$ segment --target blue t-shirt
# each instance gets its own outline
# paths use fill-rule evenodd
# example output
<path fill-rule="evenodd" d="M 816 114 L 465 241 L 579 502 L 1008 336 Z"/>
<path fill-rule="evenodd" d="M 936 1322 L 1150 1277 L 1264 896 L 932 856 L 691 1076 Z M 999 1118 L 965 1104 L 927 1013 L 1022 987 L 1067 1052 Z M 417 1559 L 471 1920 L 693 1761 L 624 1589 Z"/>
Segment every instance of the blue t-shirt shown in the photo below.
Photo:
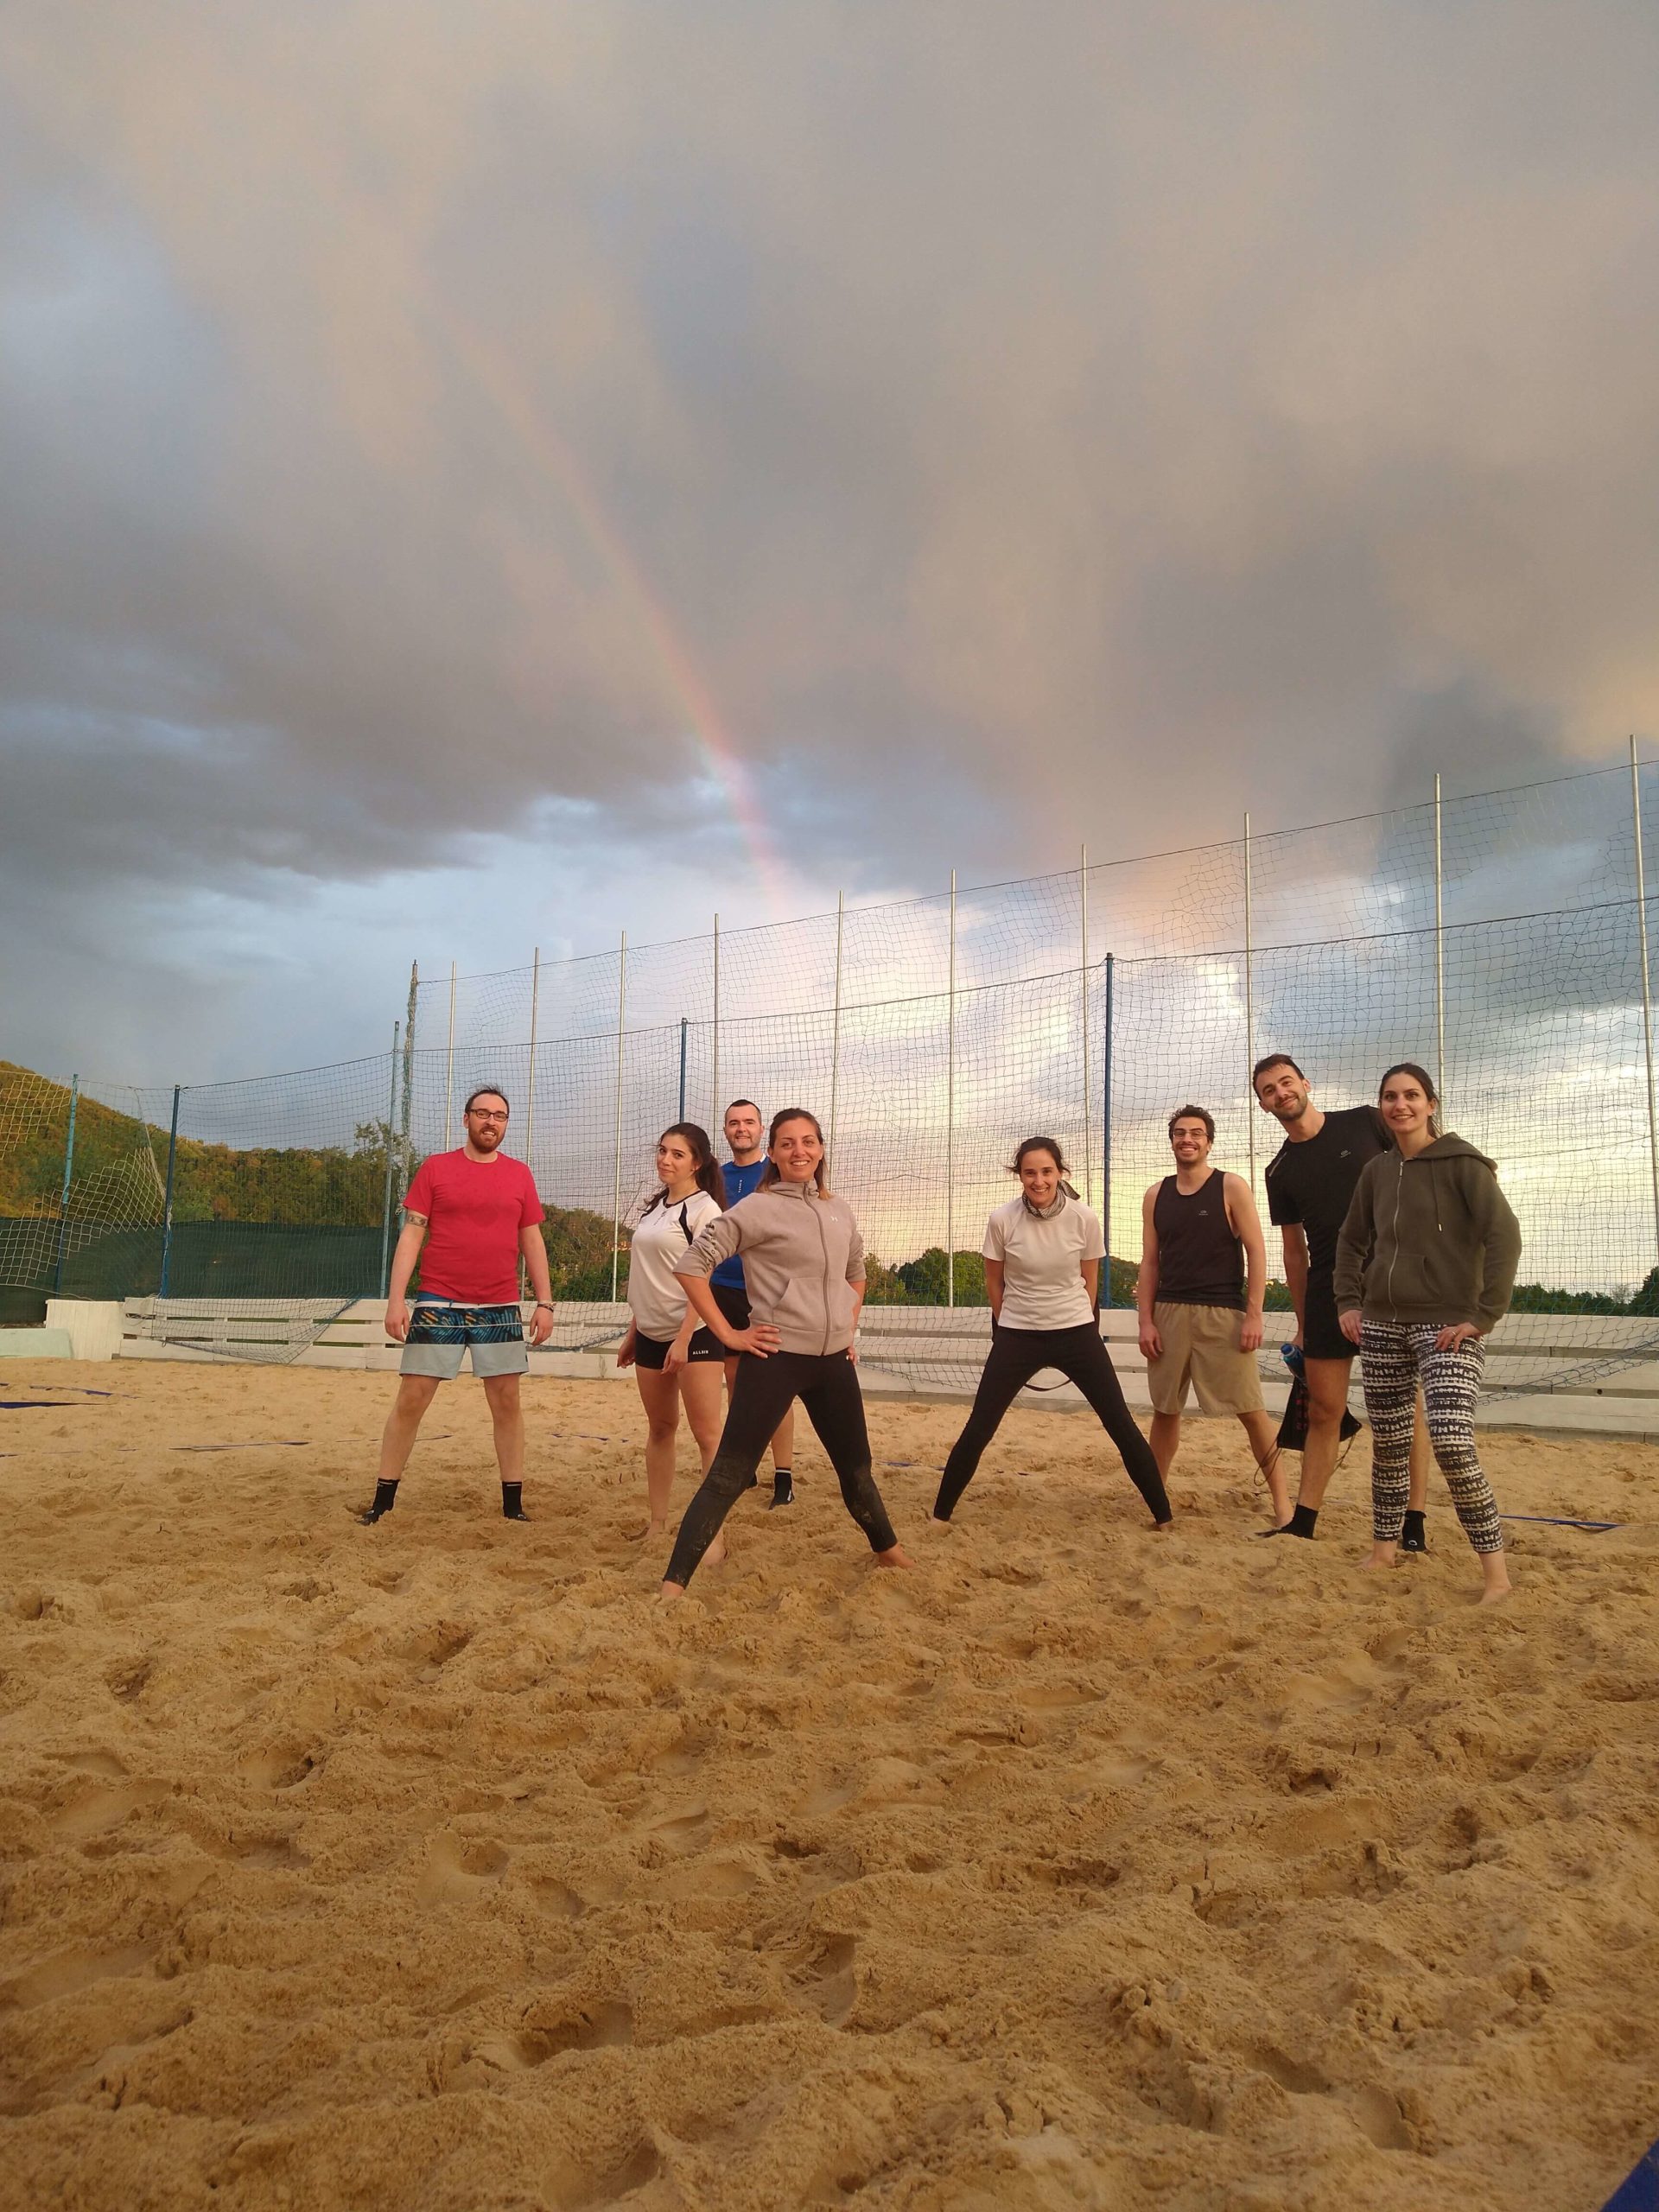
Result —
<path fill-rule="evenodd" d="M 740 1166 L 731 1160 L 722 1164 L 721 1173 L 728 1208 L 753 1192 L 758 1186 L 767 1161 L 764 1154 L 748 1166 Z M 716 1265 L 709 1280 L 715 1285 L 741 1289 L 746 1286 L 742 1260 L 735 1255 Z"/>

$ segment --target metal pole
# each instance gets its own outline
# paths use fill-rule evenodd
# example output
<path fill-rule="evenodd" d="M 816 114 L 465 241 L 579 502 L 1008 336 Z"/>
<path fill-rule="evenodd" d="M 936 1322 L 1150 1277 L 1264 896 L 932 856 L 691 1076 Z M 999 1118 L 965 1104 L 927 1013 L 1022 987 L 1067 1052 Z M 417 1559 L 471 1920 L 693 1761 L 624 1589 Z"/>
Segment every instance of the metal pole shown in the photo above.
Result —
<path fill-rule="evenodd" d="M 1249 1071 L 1254 1063 L 1253 932 L 1253 893 L 1250 814 L 1244 813 L 1243 864 L 1246 1023 L 1246 1090 L 1250 1090 Z M 1247 1132 L 1249 1184 L 1254 1195 L 1255 1179 L 1255 1115 L 1247 1110 Z"/>
<path fill-rule="evenodd" d="M 416 1007 L 419 983 L 417 963 L 412 963 L 404 1039 L 403 1085 L 399 1154 L 400 1198 L 406 1192 L 410 1174 L 411 1150 L 411 1112 Z"/>
<path fill-rule="evenodd" d="M 536 1083 L 536 1057 L 537 1039 L 539 985 L 539 946 L 533 949 L 532 988 L 530 1026 L 527 1114 L 524 1157 L 534 1178 L 533 1145 L 534 1141 Z"/>
<path fill-rule="evenodd" d="M 169 1293 L 170 1251 L 173 1227 L 175 1162 L 181 1086 L 175 1084 L 174 1090 L 164 1192 L 162 1236 L 159 1288 L 159 1297 L 165 1301 Z"/>
<path fill-rule="evenodd" d="M 719 1053 L 720 1017 L 720 918 L 717 912 L 714 917 L 711 1059 L 711 1086 L 713 1094 L 710 1121 L 710 1131 L 721 1128 L 720 1100 Z"/>
<path fill-rule="evenodd" d="M 685 1119 L 688 1035 L 688 1018 L 681 1017 L 680 1027 L 677 1118 L 682 1122 Z"/>
<path fill-rule="evenodd" d="M 383 1209 L 383 1230 L 380 1280 L 380 1294 L 383 1299 L 388 1295 L 395 1156 L 395 1132 L 398 1093 L 398 1050 L 402 1023 L 395 1020 L 391 1051 L 391 1091 L 386 1127 Z"/>
<path fill-rule="evenodd" d="M 1437 1052 L 1436 1078 L 1443 1114 L 1446 1092 L 1446 1064 L 1443 894 L 1441 777 L 1436 772 L 1433 785 L 1434 931 Z"/>
<path fill-rule="evenodd" d="M 452 960 L 449 986 L 444 1130 L 444 1147 L 447 1151 L 451 1146 L 453 1100 L 453 1076 L 456 992 L 456 963 Z"/>
<path fill-rule="evenodd" d="M 1643 840 L 1641 809 L 1641 793 L 1636 737 L 1632 734 L 1630 742 L 1637 897 L 1640 932 L 1641 967 L 1649 1151 L 1656 1247 L 1659 1247 L 1659 1116 L 1656 1106 L 1652 1004 L 1649 939 L 1646 911 Z"/>
<path fill-rule="evenodd" d="M 1105 1252 L 1101 1302 L 1109 1308 L 1113 1304 L 1111 1283 L 1111 1150 L 1115 956 L 1109 952 L 1105 956 L 1103 1077 L 1102 1226 Z"/>
<path fill-rule="evenodd" d="M 844 909 L 844 892 L 838 892 L 837 898 L 832 1030 L 832 1054 L 829 1129 L 831 1176 L 836 1173 L 837 1116 Z"/>
<path fill-rule="evenodd" d="M 72 1078 L 60 1196 L 60 1225 L 54 1277 L 54 1296 L 61 1298 L 68 1223 L 68 1206 L 71 1186 L 75 1141 L 79 1090 L 78 1071 Z"/>
<path fill-rule="evenodd" d="M 620 1265 L 620 1242 L 626 997 L 626 936 L 625 929 L 620 935 L 619 962 L 619 999 L 613 1154 L 613 1233 L 611 1297 L 613 1304 L 617 1300 Z"/>
<path fill-rule="evenodd" d="M 1084 1200 L 1092 1201 L 1090 1066 L 1090 1063 L 1089 995 L 1088 859 L 1086 843 L 1080 848 L 1081 961 L 1081 1021 L 1083 1121 L 1082 1176 Z"/>
<path fill-rule="evenodd" d="M 947 1307 L 954 1307 L 954 1202 L 955 1015 L 957 915 L 957 872 L 953 869 L 950 875 L 949 919 L 947 1070 L 946 1188 L 946 1230 L 945 1249 Z"/>

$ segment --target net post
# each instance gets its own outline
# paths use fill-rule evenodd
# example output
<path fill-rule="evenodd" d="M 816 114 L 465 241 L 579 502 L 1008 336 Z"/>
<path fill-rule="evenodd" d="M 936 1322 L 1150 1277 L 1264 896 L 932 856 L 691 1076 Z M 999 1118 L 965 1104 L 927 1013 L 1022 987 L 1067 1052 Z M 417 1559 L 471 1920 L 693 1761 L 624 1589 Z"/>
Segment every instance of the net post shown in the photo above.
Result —
<path fill-rule="evenodd" d="M 721 1126 L 719 1065 L 720 1018 L 720 918 L 717 912 L 714 917 L 712 947 L 711 1101 L 710 1130 Z"/>
<path fill-rule="evenodd" d="M 533 948 L 531 1001 L 529 1039 L 528 1093 L 525 1146 L 525 1159 L 534 1177 L 533 1149 L 535 1124 L 536 1056 L 537 1041 L 539 988 L 539 946 Z"/>
<path fill-rule="evenodd" d="M 623 1103 L 626 964 L 626 932 L 622 930 L 620 941 L 617 1052 L 613 1141 L 613 1207 L 611 1300 L 616 1303 L 620 1268 L 620 1240 Z"/>
<path fill-rule="evenodd" d="M 1436 1072 L 1437 1086 L 1443 1108 L 1446 1096 L 1445 1003 L 1441 777 L 1437 771 L 1433 781 L 1434 924 L 1437 1058 Z"/>
<path fill-rule="evenodd" d="M 832 1023 L 832 1050 L 829 1129 L 829 1145 L 832 1177 L 835 1172 L 836 1126 L 837 1122 L 844 910 L 844 891 L 838 891 L 836 917 Z"/>
<path fill-rule="evenodd" d="M 1633 734 L 1629 740 L 1637 913 L 1639 932 L 1649 1158 L 1655 1222 L 1656 1246 L 1659 1249 L 1659 1113 L 1656 1104 L 1652 1002 L 1645 890 L 1644 858 L 1639 769 L 1636 739 Z"/>
<path fill-rule="evenodd" d="M 957 873 L 953 868 L 950 874 L 949 918 L 947 1058 L 946 1191 L 946 1307 L 954 1308 L 955 1057 L 955 1014 L 957 949 Z"/>
<path fill-rule="evenodd" d="M 444 1123 L 444 1149 L 451 1148 L 453 1101 L 453 1077 L 456 995 L 456 965 L 452 958 L 449 981 L 445 1112 Z"/>
<path fill-rule="evenodd" d="M 682 1122 L 685 1120 L 688 1035 L 688 1017 L 682 1016 L 680 1021 L 678 1079 L 678 1101 L 677 1117 Z"/>
<path fill-rule="evenodd" d="M 1246 1089 L 1249 1090 L 1249 1071 L 1255 1059 L 1253 970 L 1254 938 L 1251 817 L 1247 810 L 1243 820 L 1243 867 Z M 1255 1115 L 1247 1109 L 1247 1135 L 1249 1185 L 1254 1197 L 1255 1184 Z"/>
<path fill-rule="evenodd" d="M 412 961 L 404 1037 L 402 1108 L 399 1134 L 399 1198 L 407 1193 L 411 1154 L 411 1110 L 416 1006 L 419 985 L 418 963 Z"/>
<path fill-rule="evenodd" d="M 1093 1200 L 1091 1132 L 1090 1065 L 1089 1025 L 1089 959 L 1088 856 L 1086 842 L 1080 847 L 1079 881 L 1080 885 L 1081 962 L 1080 976 L 1081 1018 L 1080 1021 L 1083 1121 L 1082 1175 L 1085 1203 Z"/>
<path fill-rule="evenodd" d="M 1103 1263 L 1104 1275 L 1101 1302 L 1109 1308 L 1113 1304 L 1110 1271 L 1111 1261 L 1111 1152 L 1115 956 L 1109 951 L 1104 960 L 1104 1007 L 1103 1046 L 1102 1216 L 1103 1236 L 1106 1249 Z"/>
<path fill-rule="evenodd" d="M 54 1296 L 61 1298 L 62 1293 L 68 1222 L 67 1211 L 72 1181 L 79 1097 L 79 1072 L 72 1077 L 60 1194 L 60 1224 L 54 1274 Z"/>
<path fill-rule="evenodd" d="M 170 1255 L 174 1218 L 174 1200 L 176 1153 L 181 1085 L 174 1085 L 163 1200 L 162 1241 L 158 1295 L 162 1301 L 168 1299 L 169 1289 Z"/>
<path fill-rule="evenodd" d="M 383 1225 L 379 1295 L 384 1299 L 388 1295 L 391 1248 L 391 1227 L 393 1207 L 395 1135 L 398 1096 L 399 1048 L 402 1024 L 395 1020 L 391 1056 L 391 1090 L 386 1127 L 383 1207 Z"/>

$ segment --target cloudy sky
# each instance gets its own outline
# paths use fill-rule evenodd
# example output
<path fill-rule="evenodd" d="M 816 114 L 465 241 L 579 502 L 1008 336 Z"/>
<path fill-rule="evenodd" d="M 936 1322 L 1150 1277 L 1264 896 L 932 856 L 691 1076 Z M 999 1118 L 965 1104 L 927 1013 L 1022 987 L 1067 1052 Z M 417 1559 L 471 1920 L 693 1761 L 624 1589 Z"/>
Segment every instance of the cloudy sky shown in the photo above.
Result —
<path fill-rule="evenodd" d="M 1649 1 L 1116 5 L 1087 0 L 330 0 L 328 6 L 11 0 L 0 16 L 0 1056 L 144 1081 L 250 1072 L 375 1048 L 400 1007 L 409 958 L 466 969 L 728 923 L 983 878 L 1230 835 L 1422 796 L 1436 766 L 1461 791 L 1608 760 L 1659 717 L 1659 16 Z"/>

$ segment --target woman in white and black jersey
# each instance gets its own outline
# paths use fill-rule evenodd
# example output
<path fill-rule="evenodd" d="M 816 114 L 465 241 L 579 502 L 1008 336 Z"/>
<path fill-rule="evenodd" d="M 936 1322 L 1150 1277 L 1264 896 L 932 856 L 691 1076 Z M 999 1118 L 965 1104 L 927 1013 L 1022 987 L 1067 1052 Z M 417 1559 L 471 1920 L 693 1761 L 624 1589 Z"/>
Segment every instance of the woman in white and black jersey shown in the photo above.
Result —
<path fill-rule="evenodd" d="M 1171 1525 L 1172 1509 L 1150 1446 L 1128 1411 L 1096 1319 L 1098 1270 L 1106 1251 L 1099 1218 L 1071 1187 L 1060 1146 L 1052 1137 L 1033 1136 L 1019 1145 L 1012 1168 L 1021 1185 L 1020 1197 L 989 1215 L 982 1249 L 993 1325 L 993 1342 L 969 1420 L 948 1457 L 931 1518 L 947 1522 L 1007 1411 L 1021 1389 L 1045 1367 L 1058 1370 L 1078 1387 L 1102 1422 L 1160 1529 Z"/>
<path fill-rule="evenodd" d="M 645 1537 L 665 1532 L 675 1468 L 680 1411 L 683 1405 L 706 1473 L 720 1439 L 722 1404 L 722 1348 L 708 1328 L 699 1326 L 675 1269 L 701 1230 L 725 1210 L 724 1185 L 708 1137 L 700 1125 L 680 1122 L 664 1131 L 656 1145 L 656 1166 L 661 1184 L 631 1235 L 627 1298 L 632 1318 L 616 1358 L 619 1367 L 633 1366 L 648 1424 L 645 1461 L 649 1521 Z"/>

